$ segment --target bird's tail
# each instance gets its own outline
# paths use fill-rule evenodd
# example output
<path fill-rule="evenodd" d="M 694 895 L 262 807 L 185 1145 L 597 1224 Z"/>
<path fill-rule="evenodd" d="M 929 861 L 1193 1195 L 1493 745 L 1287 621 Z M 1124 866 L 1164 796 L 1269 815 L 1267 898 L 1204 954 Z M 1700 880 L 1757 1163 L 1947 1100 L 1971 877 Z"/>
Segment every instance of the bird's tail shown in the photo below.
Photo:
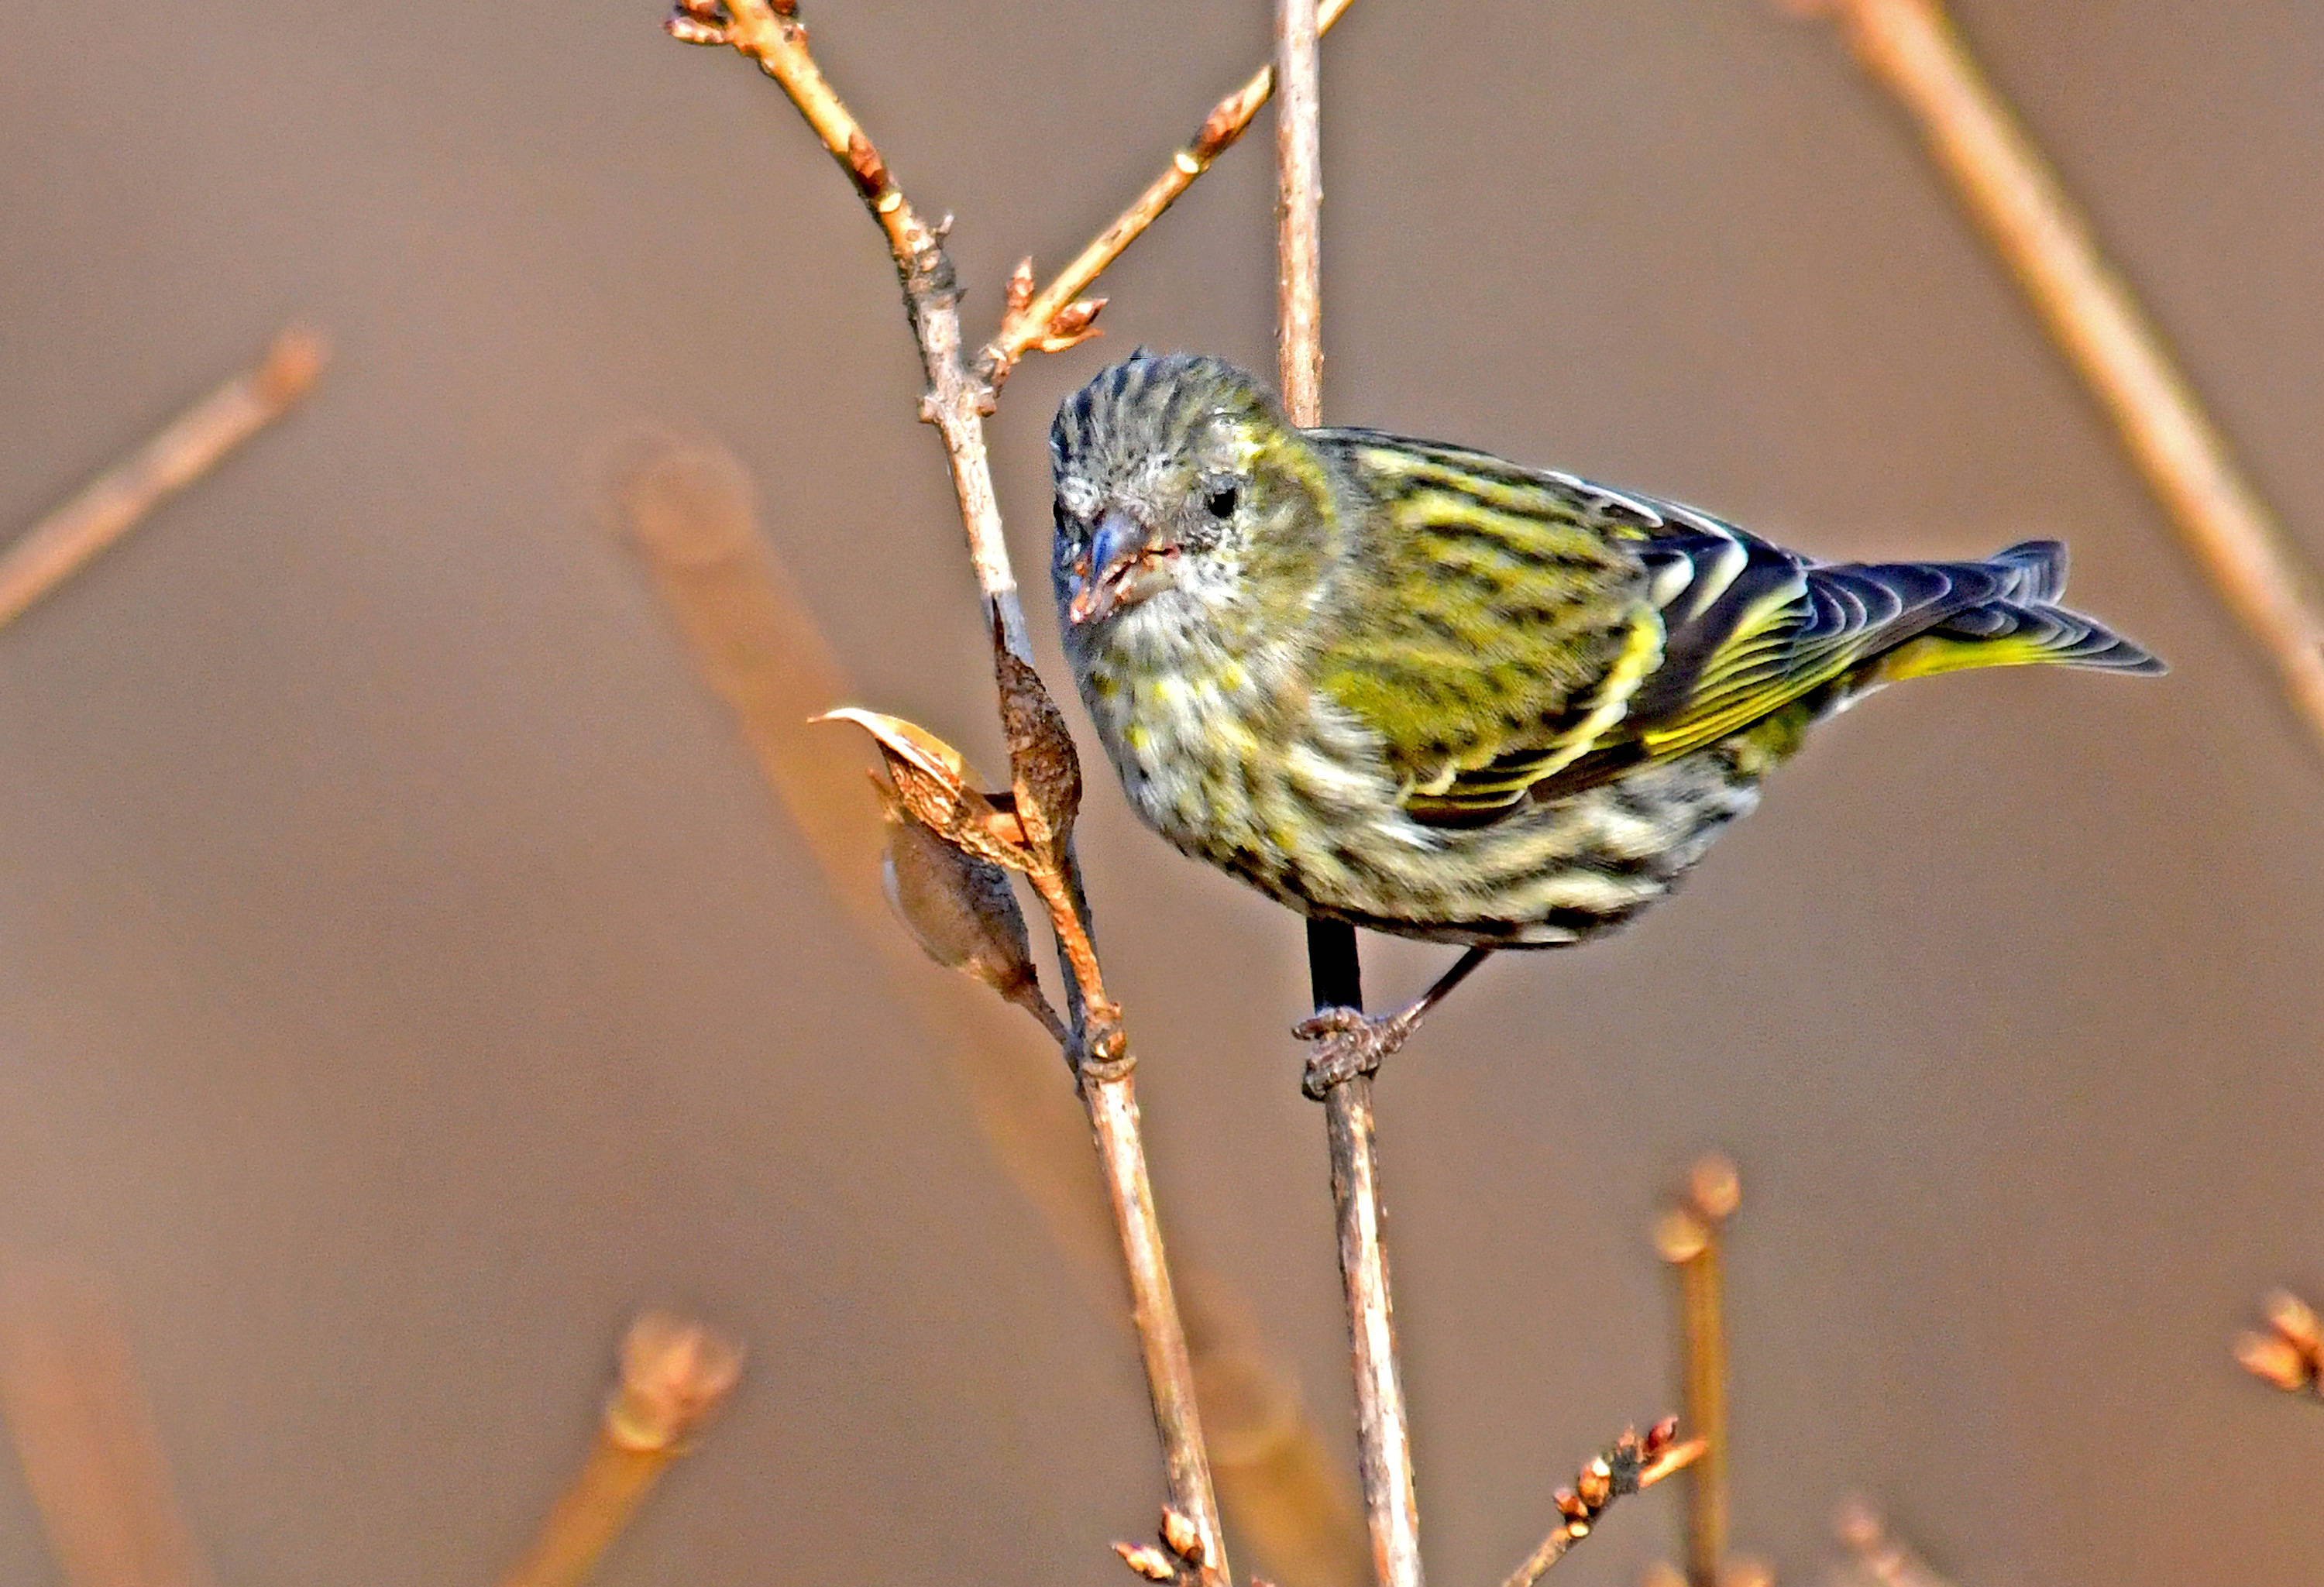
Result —
<path fill-rule="evenodd" d="M 2065 587 L 2067 548 L 2059 541 L 2034 540 L 2014 545 L 1986 559 L 1981 566 L 2004 578 L 2001 593 L 1960 611 L 1877 659 L 1869 682 L 1885 683 L 1965 669 L 2033 664 L 2059 664 L 2139 675 L 2158 675 L 2167 670 L 2165 664 L 2145 649 L 2089 617 L 2055 604 Z"/>

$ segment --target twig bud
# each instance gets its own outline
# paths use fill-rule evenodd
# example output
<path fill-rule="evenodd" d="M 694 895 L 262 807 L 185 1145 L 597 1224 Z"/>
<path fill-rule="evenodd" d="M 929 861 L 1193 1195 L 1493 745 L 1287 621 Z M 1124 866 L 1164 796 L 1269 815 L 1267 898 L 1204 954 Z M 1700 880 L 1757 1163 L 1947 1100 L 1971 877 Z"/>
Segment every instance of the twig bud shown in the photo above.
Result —
<path fill-rule="evenodd" d="M 2237 1334 L 2231 1346 L 2236 1361 L 2250 1374 L 2285 1392 L 2297 1392 L 2310 1386 L 2313 1377 L 2310 1360 L 2292 1342 L 2279 1334 L 2247 1332 Z"/>
<path fill-rule="evenodd" d="M 1688 1198 L 1695 1212 L 1714 1226 L 1729 1219 L 1739 1206 L 1740 1194 L 1739 1175 L 1734 1163 L 1722 1154 L 1711 1153 L 1701 1158 L 1689 1171 Z"/>
<path fill-rule="evenodd" d="M 1117 1542 L 1111 1545 L 1115 1552 L 1132 1571 L 1150 1581 L 1160 1582 L 1174 1582 L 1177 1574 L 1177 1566 L 1161 1549 L 1150 1545 L 1137 1545 Z"/>
<path fill-rule="evenodd" d="M 2278 1333 L 2305 1354 L 2312 1356 L 2319 1352 L 2320 1339 L 2324 1339 L 2324 1328 L 2320 1328 L 2318 1315 L 2307 1303 L 2289 1291 L 2277 1290 L 2267 1296 L 2264 1304 L 2264 1316 Z"/>
<path fill-rule="evenodd" d="M 1685 1207 L 1669 1209 L 1656 1223 L 1654 1236 L 1656 1251 L 1665 1262 L 1678 1264 L 1692 1260 L 1707 1248 L 1711 1231 L 1700 1217 Z"/>
<path fill-rule="evenodd" d="M 1004 293 L 1004 316 L 1012 318 L 1021 315 L 1029 306 L 1036 293 L 1037 282 L 1032 257 L 1028 255 L 1020 261 L 1008 280 Z"/>
<path fill-rule="evenodd" d="M 620 1386 L 604 1413 L 607 1435 L 624 1448 L 643 1452 L 675 1451 L 714 1416 L 740 1377 L 742 1357 L 741 1348 L 696 1323 L 667 1314 L 648 1313 L 635 1320 L 622 1346 Z"/>
<path fill-rule="evenodd" d="M 1171 1551 L 1199 1569 L 1204 1562 L 1206 1549 L 1200 1529 L 1190 1518 L 1174 1508 L 1166 1507 L 1162 1513 L 1161 1534 L 1166 1544 Z"/>

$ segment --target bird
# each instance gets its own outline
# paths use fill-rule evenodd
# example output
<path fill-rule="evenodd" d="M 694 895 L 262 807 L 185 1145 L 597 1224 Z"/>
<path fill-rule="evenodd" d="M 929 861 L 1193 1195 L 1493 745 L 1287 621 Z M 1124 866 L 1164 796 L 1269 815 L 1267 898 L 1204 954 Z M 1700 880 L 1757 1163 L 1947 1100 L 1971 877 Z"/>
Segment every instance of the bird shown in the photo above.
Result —
<path fill-rule="evenodd" d="M 1296 427 L 1261 381 L 1220 357 L 1137 350 L 1062 401 L 1050 431 L 1056 509 L 1052 570 L 1064 648 L 1081 697 L 1135 814 L 1168 842 L 1308 918 L 1462 947 L 1462 956 L 1417 1002 L 1390 1017 L 1326 1009 L 1297 1029 L 1314 1042 L 1309 1093 L 1376 1066 L 1489 953 L 1579 945 L 1618 929 L 1672 890 L 1821 720 L 1889 683 L 1969 668 L 2052 663 L 2137 676 L 2165 670 L 2147 650 L 2061 604 L 2067 549 L 2057 540 L 2024 540 L 1979 560 L 1854 563 L 1815 559 L 1690 506 L 1456 446 L 1364 429 Z"/>

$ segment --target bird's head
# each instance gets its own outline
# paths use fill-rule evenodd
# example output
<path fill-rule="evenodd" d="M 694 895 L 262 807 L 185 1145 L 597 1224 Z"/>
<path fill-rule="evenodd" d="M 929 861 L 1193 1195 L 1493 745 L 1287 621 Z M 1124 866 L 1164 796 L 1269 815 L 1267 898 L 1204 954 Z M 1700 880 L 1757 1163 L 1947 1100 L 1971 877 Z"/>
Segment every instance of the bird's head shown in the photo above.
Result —
<path fill-rule="evenodd" d="M 1200 627 L 1228 631 L 1262 630 L 1286 615 L 1295 621 L 1316 584 L 1333 523 L 1332 484 L 1323 457 L 1284 416 L 1275 398 L 1250 375 L 1217 358 L 1188 355 L 1157 355 L 1142 350 L 1104 370 L 1061 405 L 1050 434 L 1056 490 L 1055 588 L 1069 644 L 1085 647 L 1101 635 L 1151 627 L 1157 636 Z"/>

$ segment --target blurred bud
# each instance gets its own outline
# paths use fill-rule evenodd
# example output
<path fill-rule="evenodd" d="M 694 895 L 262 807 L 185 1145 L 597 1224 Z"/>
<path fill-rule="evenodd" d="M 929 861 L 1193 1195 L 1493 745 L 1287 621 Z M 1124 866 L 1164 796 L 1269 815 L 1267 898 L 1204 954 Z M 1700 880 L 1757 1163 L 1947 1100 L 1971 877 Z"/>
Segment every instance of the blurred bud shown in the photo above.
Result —
<path fill-rule="evenodd" d="M 1711 1231 L 1699 1216 L 1685 1208 L 1671 1208 L 1656 1222 L 1654 1236 L 1656 1250 L 1665 1261 L 1676 1264 L 1692 1260 L 1707 1248 Z"/>
<path fill-rule="evenodd" d="M 1033 258 L 1028 255 L 1022 259 L 1010 276 L 1005 289 L 1004 306 L 1006 315 L 1012 318 L 1021 314 L 1030 304 L 1036 293 L 1036 279 Z"/>
<path fill-rule="evenodd" d="M 1165 1507 L 1162 1514 L 1161 1531 L 1165 1542 L 1171 1551 L 1198 1568 L 1204 1563 L 1205 1545 L 1200 1531 L 1192 1518 L 1173 1508 Z"/>
<path fill-rule="evenodd" d="M 2312 1357 L 2319 1351 L 2319 1325 L 2318 1315 L 2306 1302 L 2288 1291 L 2279 1289 L 2267 1296 L 2264 1304 L 2265 1318 L 2278 1333 L 2301 1352 Z"/>
<path fill-rule="evenodd" d="M 1691 1169 L 1688 1181 L 1688 1198 L 1695 1211 L 1711 1224 L 1720 1224 L 1734 1213 L 1740 1203 L 1739 1175 L 1733 1162 L 1722 1154 L 1711 1153 L 1702 1157 Z"/>
<path fill-rule="evenodd" d="M 2238 1334 L 2231 1346 L 2236 1360 L 2248 1373 L 2286 1392 L 2296 1392 L 2307 1388 L 2313 1379 L 2310 1358 L 2294 1343 L 2278 1333 L 2248 1332 Z"/>
<path fill-rule="evenodd" d="M 1153 1545 L 1133 1545 L 1117 1542 L 1112 1546 L 1117 1554 L 1132 1571 L 1150 1581 L 1167 1582 L 1176 1581 L 1178 1569 L 1168 1555 Z"/>
<path fill-rule="evenodd" d="M 1649 1428 L 1643 1440 L 1643 1451 L 1649 1458 L 1661 1454 L 1675 1441 L 1679 1426 L 1678 1417 L 1672 1416 L 1659 1420 Z"/>
<path fill-rule="evenodd" d="M 739 1378 L 742 1359 L 741 1348 L 696 1323 L 664 1313 L 647 1313 L 633 1323 L 622 1346 L 620 1384 L 605 1412 L 606 1435 L 624 1448 L 643 1452 L 675 1451 L 715 1415 Z"/>

